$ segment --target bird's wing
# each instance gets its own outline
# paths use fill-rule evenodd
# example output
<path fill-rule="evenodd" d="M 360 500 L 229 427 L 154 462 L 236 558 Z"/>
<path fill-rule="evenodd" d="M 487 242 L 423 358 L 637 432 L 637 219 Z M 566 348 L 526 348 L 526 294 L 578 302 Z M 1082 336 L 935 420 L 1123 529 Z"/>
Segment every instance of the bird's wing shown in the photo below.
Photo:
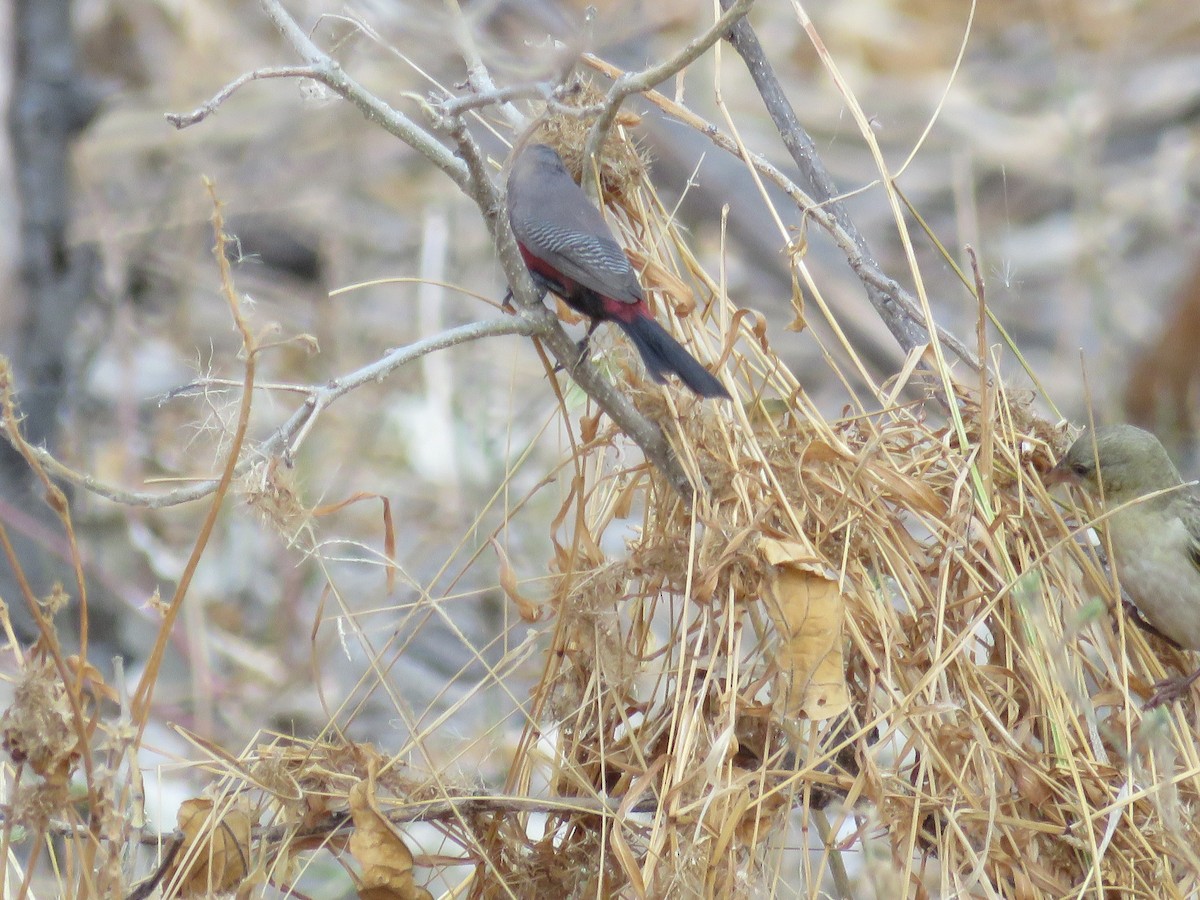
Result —
<path fill-rule="evenodd" d="M 565 228 L 548 221 L 536 221 L 517 236 L 532 252 L 570 280 L 599 294 L 624 303 L 635 304 L 644 299 L 636 273 L 621 247 L 612 239 Z"/>

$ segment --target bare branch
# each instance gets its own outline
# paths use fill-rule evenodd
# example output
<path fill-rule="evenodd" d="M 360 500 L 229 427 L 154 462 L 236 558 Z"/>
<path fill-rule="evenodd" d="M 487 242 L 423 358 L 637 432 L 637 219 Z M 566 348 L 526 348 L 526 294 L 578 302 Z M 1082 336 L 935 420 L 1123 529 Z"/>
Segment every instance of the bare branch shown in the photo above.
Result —
<path fill-rule="evenodd" d="M 511 334 L 531 335 L 534 326 L 522 318 L 507 318 L 469 324 L 391 351 L 377 361 L 326 384 L 305 389 L 306 399 L 287 421 L 257 447 L 253 459 L 248 457 L 240 460 L 234 474 L 244 474 L 257 458 L 290 457 L 319 413 L 347 394 L 371 382 L 381 382 L 401 367 L 426 354 L 480 338 Z M 207 479 L 168 493 L 132 491 L 106 484 L 66 466 L 41 447 L 31 447 L 32 454 L 50 475 L 116 503 L 153 509 L 164 508 L 198 500 L 212 493 L 220 483 L 218 479 Z"/>
<path fill-rule="evenodd" d="M 578 81 L 556 82 L 548 80 L 507 86 L 502 88 L 495 87 L 489 78 L 475 75 L 480 84 L 491 86 L 477 87 L 475 81 L 469 80 L 468 84 L 474 92 L 460 97 L 447 98 L 436 103 L 436 107 L 448 121 L 467 112 L 493 105 L 512 110 L 511 101 L 519 99 L 534 99 L 543 101 L 549 111 L 578 118 L 591 118 L 600 114 L 604 109 L 603 103 L 584 107 L 567 105 L 565 100 L 573 94 L 578 94 L 582 86 Z M 511 123 L 515 129 L 522 129 L 528 120 L 518 112 Z"/>
<path fill-rule="evenodd" d="M 259 0 L 264 12 L 288 42 L 304 60 L 312 74 L 306 75 L 325 85 L 358 108 L 367 118 L 414 148 L 450 177 L 464 192 L 471 193 L 465 169 L 460 161 L 428 132 L 408 117 L 368 91 L 346 74 L 337 62 L 317 47 L 276 0 Z"/>
<path fill-rule="evenodd" d="M 458 144 L 459 153 L 473 173 L 479 192 L 475 197 L 491 233 L 509 284 L 521 313 L 546 324 L 537 334 L 559 364 L 639 447 L 685 501 L 689 502 L 694 488 L 670 446 L 660 426 L 642 415 L 627 398 L 602 377 L 589 361 L 581 357 L 576 344 L 568 338 L 555 317 L 546 310 L 539 291 L 535 289 L 519 251 L 506 216 L 501 215 L 501 198 L 487 174 L 482 156 L 461 119 L 450 132 Z M 456 15 L 456 34 L 468 73 L 468 84 L 481 95 L 499 93 L 466 27 L 457 0 L 449 0 Z M 707 35 L 690 44 L 680 56 L 696 53 L 678 65 L 680 69 L 721 38 L 722 30 L 716 30 L 713 39 L 697 50 L 694 46 L 707 39 Z M 523 119 L 509 103 L 502 107 L 515 129 L 523 126 Z M 562 96 L 565 87 L 560 83 L 547 100 L 551 104 Z M 621 97 L 612 107 L 614 120 Z M 569 71 L 568 67 L 561 73 L 564 80 Z"/>
<path fill-rule="evenodd" d="M 741 17 L 730 30 L 728 40 L 743 60 L 785 145 L 802 177 L 809 182 L 808 194 L 829 214 L 827 220 L 817 216 L 812 206 L 802 206 L 833 235 L 844 252 L 852 269 L 866 287 L 869 300 L 904 351 L 908 352 L 929 342 L 929 329 L 917 303 L 901 285 L 883 272 L 844 206 L 836 197 L 838 192 L 811 139 L 801 125 L 748 19 Z M 937 338 L 961 359 L 977 371 L 981 364 L 965 345 L 938 327 Z M 732 0 L 721 0 L 722 6 L 732 11 L 738 5 Z"/>
<path fill-rule="evenodd" d="M 458 0 L 446 0 L 446 5 L 450 12 L 454 38 L 464 62 L 467 72 L 466 84 L 478 95 L 485 95 L 499 91 L 492 79 L 485 65 Z M 509 102 L 513 97 L 499 101 L 498 106 L 500 112 L 514 130 L 520 130 L 525 125 L 525 118 L 518 109 Z"/>
<path fill-rule="evenodd" d="M 166 113 L 165 118 L 179 130 L 198 123 L 212 114 L 239 89 L 252 81 L 277 78 L 317 78 L 321 74 L 311 66 L 271 67 L 258 69 L 244 74 L 226 85 L 206 103 L 189 113 Z"/>
<path fill-rule="evenodd" d="M 488 227 L 514 297 L 524 333 L 540 338 L 559 364 L 635 443 L 687 501 L 693 488 L 659 425 L 644 416 L 584 358 L 551 312 L 545 306 L 521 258 L 503 209 L 502 199 L 482 155 L 467 129 L 461 113 L 475 108 L 475 104 L 464 101 L 441 113 L 428 103 L 422 104 L 432 127 L 451 136 L 457 144 L 457 157 L 430 132 L 364 89 L 310 39 L 277 0 L 259 0 L 266 15 L 305 63 L 293 73 L 316 80 L 359 108 L 365 116 L 421 153 L 451 178 L 459 188 L 477 204 Z M 285 451 L 285 444 L 306 432 L 310 418 L 331 399 L 316 392 L 276 435 L 259 449 L 265 453 Z M 104 494 L 119 502 L 149 502 L 154 506 L 169 505 L 202 496 L 213 487 L 209 481 L 164 498 L 160 495 L 135 494 L 117 490 Z M 498 91 L 469 39 L 463 47 L 471 85 L 480 95 Z M 713 28 L 671 61 L 677 71 L 718 40 L 724 29 Z M 251 73 L 233 82 L 214 98 L 218 103 L 247 81 L 254 80 Z M 70 480 L 92 491 L 101 492 L 99 484 L 70 472 Z M 660 71 L 659 80 L 672 72 L 657 66 L 646 77 Z M 619 90 L 637 91 L 634 79 Z M 754 0 L 739 0 L 747 9 Z M 503 108 L 515 113 L 510 103 Z"/>
<path fill-rule="evenodd" d="M 744 17 L 753 5 L 754 0 L 733 0 L 732 5 L 725 2 L 726 10 L 704 33 L 695 38 L 676 54 L 663 62 L 636 73 L 624 73 L 610 88 L 603 105 L 603 110 L 590 130 L 586 146 L 586 159 L 594 164 L 584 164 L 584 190 L 593 196 L 597 193 L 595 179 L 601 149 L 624 100 L 636 93 L 642 93 L 677 74 L 701 56 L 727 33 L 734 24 Z"/>
<path fill-rule="evenodd" d="M 531 84 L 513 85 L 502 88 L 492 88 L 464 96 L 447 99 L 438 104 L 439 111 L 449 118 L 457 117 L 466 112 L 492 105 L 506 105 L 517 99 L 539 99 L 549 102 L 556 96 L 556 86 L 549 82 L 537 82 Z"/>
<path fill-rule="evenodd" d="M 918 346 L 927 340 L 923 317 L 917 303 L 901 285 L 883 271 L 873 259 L 863 253 L 859 243 L 862 239 L 857 231 L 849 232 L 833 213 L 834 209 L 844 209 L 837 200 L 831 199 L 819 202 L 767 159 L 749 151 L 743 156 L 743 150 L 733 138 L 711 123 L 657 91 L 645 91 L 646 99 L 669 116 L 704 134 L 715 146 L 747 162 L 757 172 L 785 193 L 808 218 L 827 233 L 844 253 L 851 268 L 868 289 L 881 292 L 892 299 L 905 318 L 916 323 L 922 336 Z M 974 369 L 981 368 L 972 353 L 958 339 L 939 328 L 939 340 L 957 356 Z M 621 78 L 620 69 L 589 53 L 582 58 L 588 66 L 613 79 Z"/>

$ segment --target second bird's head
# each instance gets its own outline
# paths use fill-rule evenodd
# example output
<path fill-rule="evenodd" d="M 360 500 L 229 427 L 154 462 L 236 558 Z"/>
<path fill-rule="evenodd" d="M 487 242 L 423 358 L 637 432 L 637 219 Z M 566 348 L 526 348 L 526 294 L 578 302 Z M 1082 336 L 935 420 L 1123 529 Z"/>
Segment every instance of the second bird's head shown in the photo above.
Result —
<path fill-rule="evenodd" d="M 1131 425 L 1121 424 L 1097 427 L 1094 433 L 1085 430 L 1043 480 L 1047 486 L 1065 483 L 1077 485 L 1098 500 L 1102 494 L 1109 505 L 1123 503 L 1149 493 L 1178 486 L 1182 479 L 1159 440 L 1149 432 Z"/>

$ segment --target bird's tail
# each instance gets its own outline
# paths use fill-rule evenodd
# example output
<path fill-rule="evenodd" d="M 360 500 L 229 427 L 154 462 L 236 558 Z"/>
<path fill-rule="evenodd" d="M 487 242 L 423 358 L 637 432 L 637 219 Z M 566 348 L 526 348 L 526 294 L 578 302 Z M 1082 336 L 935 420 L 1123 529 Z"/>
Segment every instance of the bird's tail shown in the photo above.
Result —
<path fill-rule="evenodd" d="M 695 359 L 653 318 L 646 316 L 639 316 L 628 322 L 619 319 L 615 320 L 636 346 L 652 378 L 659 383 L 665 382 L 667 372 L 675 373 L 694 392 L 701 397 L 730 399 L 730 395 L 720 382 Z"/>

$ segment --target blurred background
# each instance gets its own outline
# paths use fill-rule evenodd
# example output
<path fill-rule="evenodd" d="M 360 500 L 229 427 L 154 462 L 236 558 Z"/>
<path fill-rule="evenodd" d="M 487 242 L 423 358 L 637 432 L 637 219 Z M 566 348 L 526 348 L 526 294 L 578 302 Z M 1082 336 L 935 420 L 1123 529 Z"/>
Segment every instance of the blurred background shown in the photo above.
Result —
<path fill-rule="evenodd" d="M 283 343 L 263 358 L 259 382 L 320 385 L 404 344 L 464 322 L 494 317 L 505 286 L 476 209 L 418 155 L 312 83 L 276 79 L 246 85 L 204 122 L 179 132 L 163 116 L 195 108 L 244 71 L 296 62 L 255 3 L 194 4 L 168 0 L 81 0 L 72 6 L 78 79 L 64 166 L 62 276 L 52 308 L 27 278 L 30 228 L 22 222 L 22 171 L 46 162 L 44 152 L 20 153 L 18 42 L 5 42 L 0 78 L 11 124 L 0 160 L 0 347 L 14 361 L 27 419 L 65 462 L 111 484 L 168 489 L 215 472 L 236 414 L 237 390 L 215 380 L 241 378 L 237 339 L 220 293 L 204 176 L 212 180 L 237 243 L 235 277 L 254 324 Z M 1133 419 L 1156 427 L 1188 468 L 1200 309 L 1200 5 L 1185 1 L 980 2 L 968 34 L 969 4 L 947 0 L 829 0 L 804 7 L 865 111 L 909 205 L 919 267 L 939 323 L 974 348 L 978 308 L 917 217 L 967 272 L 964 244 L 978 251 L 990 305 L 1029 367 L 989 329 L 998 364 L 1014 389 L 1045 390 L 1044 412 L 1075 421 Z M 570 450 L 554 428 L 553 394 L 530 342 L 511 337 L 452 348 L 350 396 L 322 416 L 290 469 L 245 485 L 225 510 L 190 593 L 170 666 L 155 695 L 163 716 L 233 747 L 264 729 L 309 736 L 335 722 L 349 734 L 394 750 L 419 733 L 425 760 L 487 780 L 503 773 L 514 731 L 501 726 L 537 676 L 544 625 L 523 626 L 500 589 L 489 537 L 498 531 L 524 589 L 535 598 L 553 552 L 548 533 L 567 492 L 553 473 Z M 832 379 L 818 342 L 833 332 L 810 303 L 806 331 L 794 333 L 788 262 L 769 210 L 740 163 L 635 99 L 628 106 L 644 115 L 633 132 L 653 161 L 652 176 L 709 272 L 724 268 L 735 303 L 762 312 L 773 344 L 828 416 L 846 406 L 846 387 Z M 543 0 L 493 0 L 464 7 L 497 83 L 546 78 L 558 59 L 550 38 L 635 69 L 678 48 L 711 21 L 710 5 L 688 0 L 586 4 Z M 171 596 L 206 504 L 148 512 L 73 493 L 92 588 L 97 665 L 120 653 L 135 672 L 158 617 L 146 604 L 156 589 Z M 869 151 L 789 4 L 763 0 L 751 17 L 798 113 L 884 270 L 910 289 L 914 283 Z M 335 8 L 304 0 L 287 8 L 365 87 L 414 116 L 412 98 L 462 83 L 463 69 L 442 4 L 379 1 Z M 792 166 L 737 56 L 726 46 L 661 90 L 724 128 L 714 83 L 746 144 L 791 174 Z M 805 258 L 838 322 L 881 381 L 904 360 L 836 249 L 794 213 L 786 223 L 808 238 Z M 8 460 L 0 517 L 19 541 L 38 595 L 67 575 L 62 541 L 18 463 Z M 266 390 L 258 396 L 252 437 L 263 438 L 298 406 L 299 394 Z M 401 578 L 390 592 L 384 576 L 385 522 L 379 497 L 388 499 Z M 288 515 L 288 504 L 332 505 L 362 493 L 367 498 L 318 519 Z M 154 737 L 167 759 L 188 752 L 166 729 Z M 29 632 L 10 582 L 0 584 L 19 628 Z M 498 163 L 506 147 L 481 127 L 478 135 Z M 171 392 L 204 377 L 207 391 Z M 424 280 L 353 287 L 378 279 Z"/>

